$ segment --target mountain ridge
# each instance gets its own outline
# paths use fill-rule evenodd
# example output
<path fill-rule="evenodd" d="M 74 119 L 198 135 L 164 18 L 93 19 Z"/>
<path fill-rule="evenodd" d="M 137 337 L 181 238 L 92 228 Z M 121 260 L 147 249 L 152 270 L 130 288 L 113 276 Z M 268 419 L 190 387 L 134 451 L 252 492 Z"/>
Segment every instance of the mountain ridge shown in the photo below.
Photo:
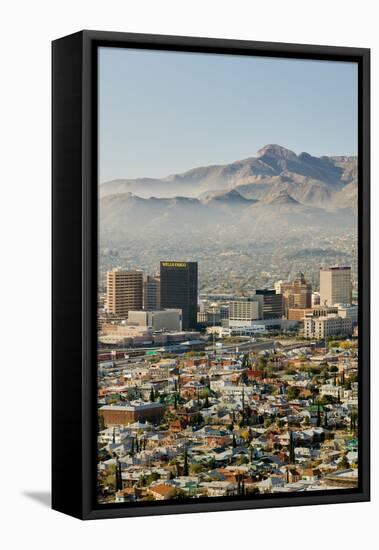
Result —
<path fill-rule="evenodd" d="M 99 189 L 101 197 L 112 194 L 119 194 L 129 191 L 141 197 L 148 198 L 154 196 L 161 198 L 180 196 L 197 197 L 223 190 L 236 190 L 244 199 L 259 200 L 278 194 L 283 189 L 297 201 L 312 206 L 338 208 L 338 200 L 343 205 L 354 206 L 357 194 L 357 157 L 345 155 L 315 157 L 305 152 L 298 154 L 280 145 L 270 144 L 259 149 L 257 156 L 235 161 L 227 164 L 218 164 L 197 167 L 178 174 L 172 174 L 164 178 L 117 179 L 102 183 Z M 343 196 L 346 188 L 348 197 Z"/>

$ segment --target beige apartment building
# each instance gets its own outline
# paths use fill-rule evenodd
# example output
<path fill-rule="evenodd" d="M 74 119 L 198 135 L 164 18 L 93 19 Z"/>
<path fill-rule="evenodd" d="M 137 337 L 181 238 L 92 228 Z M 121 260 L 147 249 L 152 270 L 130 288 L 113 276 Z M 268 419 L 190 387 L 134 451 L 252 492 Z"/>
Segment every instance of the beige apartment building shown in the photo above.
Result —
<path fill-rule="evenodd" d="M 346 266 L 341 267 L 336 267 L 320 268 L 320 305 L 334 306 L 336 304 L 351 304 L 352 296 L 351 273 L 351 268 Z"/>
<path fill-rule="evenodd" d="M 351 318 L 343 318 L 337 315 L 332 315 L 325 317 L 306 317 L 304 320 L 304 336 L 306 337 L 320 339 L 326 338 L 330 336 L 346 336 L 352 334 L 352 322 Z"/>
<path fill-rule="evenodd" d="M 229 321 L 241 321 L 248 322 L 254 320 L 260 319 L 260 304 L 258 300 L 240 300 L 229 302 Z"/>
<path fill-rule="evenodd" d="M 106 307 L 108 314 L 116 315 L 127 318 L 129 310 L 140 310 L 143 306 L 143 271 L 130 271 L 115 269 L 107 272 L 106 280 L 107 284 Z"/>

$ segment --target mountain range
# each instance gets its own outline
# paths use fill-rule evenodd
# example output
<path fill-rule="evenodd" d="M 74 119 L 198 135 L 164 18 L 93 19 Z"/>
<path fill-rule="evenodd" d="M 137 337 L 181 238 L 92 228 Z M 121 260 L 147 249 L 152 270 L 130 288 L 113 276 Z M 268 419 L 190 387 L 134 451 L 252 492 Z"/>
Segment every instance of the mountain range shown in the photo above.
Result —
<path fill-rule="evenodd" d="M 315 157 L 307 153 L 297 154 L 279 145 L 267 145 L 258 151 L 257 156 L 227 164 L 195 168 L 186 172 L 159 179 L 144 178 L 111 180 L 100 185 L 100 242 L 106 246 L 115 246 L 132 238 L 151 235 L 166 237 L 167 233 L 198 232 L 205 234 L 231 232 L 253 232 L 298 231 L 301 227 L 305 232 L 328 228 L 338 231 L 356 226 L 358 184 L 357 173 L 357 158 L 353 156 Z"/>
<path fill-rule="evenodd" d="M 304 152 L 298 155 L 286 148 L 276 145 L 267 145 L 258 151 L 257 156 L 224 165 L 216 165 L 194 168 L 183 173 L 168 176 L 161 179 L 144 178 L 136 179 L 118 179 L 102 183 L 100 187 L 100 196 L 130 192 L 142 197 L 172 197 L 177 196 L 198 197 L 209 192 L 236 189 L 246 198 L 259 199 L 286 189 L 290 195 L 303 204 L 325 207 L 333 206 L 346 207 L 355 207 L 357 192 L 357 156 L 328 156 L 316 157 Z"/>

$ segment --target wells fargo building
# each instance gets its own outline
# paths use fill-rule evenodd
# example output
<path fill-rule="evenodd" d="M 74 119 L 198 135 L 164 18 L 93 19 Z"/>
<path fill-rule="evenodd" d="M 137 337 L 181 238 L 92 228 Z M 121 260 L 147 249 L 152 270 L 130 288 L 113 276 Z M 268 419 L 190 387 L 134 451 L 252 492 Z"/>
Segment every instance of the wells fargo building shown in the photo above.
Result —
<path fill-rule="evenodd" d="M 197 325 L 197 306 L 198 284 L 198 266 L 197 262 L 189 262 L 161 261 L 160 266 L 161 294 L 161 308 L 182 309 L 182 326 L 183 330 L 196 329 Z"/>

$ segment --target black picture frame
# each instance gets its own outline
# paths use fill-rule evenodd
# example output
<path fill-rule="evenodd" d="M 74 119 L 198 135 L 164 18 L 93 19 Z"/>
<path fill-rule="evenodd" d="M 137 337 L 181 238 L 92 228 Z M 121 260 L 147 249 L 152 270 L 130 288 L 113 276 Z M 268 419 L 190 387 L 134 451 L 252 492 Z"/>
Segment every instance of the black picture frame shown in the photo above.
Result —
<path fill-rule="evenodd" d="M 52 317 L 52 508 L 81 519 L 89 519 L 231 510 L 368 501 L 370 497 L 370 50 L 360 48 L 274 43 L 234 40 L 136 34 L 85 30 L 52 42 L 52 176 L 53 186 L 52 209 L 53 214 Z M 323 491 L 290 495 L 261 495 L 256 498 L 233 497 L 229 500 L 213 498 L 202 501 L 182 502 L 100 505 L 96 504 L 96 369 L 97 225 L 97 50 L 99 46 L 242 55 L 257 55 L 269 57 L 348 61 L 358 62 L 359 100 L 358 151 L 359 194 L 358 215 L 359 231 L 359 417 L 359 460 L 360 480 L 359 487 L 353 490 Z"/>

